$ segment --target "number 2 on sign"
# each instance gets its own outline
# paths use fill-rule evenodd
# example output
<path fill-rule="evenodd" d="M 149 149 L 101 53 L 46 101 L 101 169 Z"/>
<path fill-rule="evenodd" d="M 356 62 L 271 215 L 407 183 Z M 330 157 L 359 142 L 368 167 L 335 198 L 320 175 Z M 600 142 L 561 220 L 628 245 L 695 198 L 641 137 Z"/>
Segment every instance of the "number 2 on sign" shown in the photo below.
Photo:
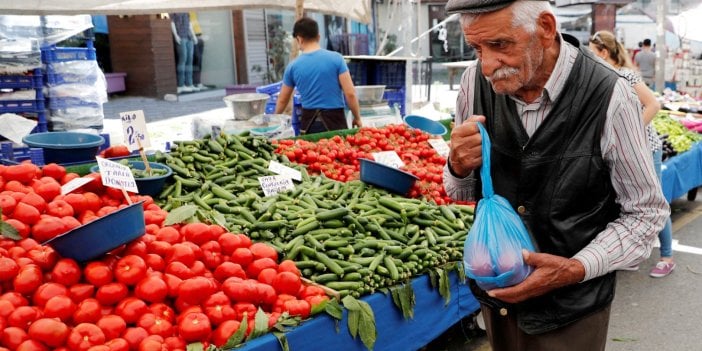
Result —
<path fill-rule="evenodd" d="M 141 143 L 143 147 L 143 142 L 145 138 L 144 134 L 143 134 L 136 132 L 134 126 L 129 126 L 127 129 L 128 144 L 133 145 Z M 137 143 L 137 139 L 138 137 L 138 141 Z"/>
<path fill-rule="evenodd" d="M 146 127 L 144 112 L 141 110 L 134 111 L 124 112 L 120 113 L 120 117 L 122 121 L 124 140 L 130 151 L 138 150 L 142 148 L 150 147 L 150 143 Z"/>

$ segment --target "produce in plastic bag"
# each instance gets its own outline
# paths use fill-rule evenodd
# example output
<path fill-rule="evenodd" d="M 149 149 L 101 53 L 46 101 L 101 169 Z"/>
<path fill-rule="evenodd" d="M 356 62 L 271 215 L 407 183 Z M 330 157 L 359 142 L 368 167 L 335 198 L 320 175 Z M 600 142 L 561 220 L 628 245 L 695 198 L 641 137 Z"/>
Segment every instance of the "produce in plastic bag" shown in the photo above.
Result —
<path fill-rule="evenodd" d="M 483 126 L 479 124 L 482 141 L 482 166 L 480 172 L 482 187 L 483 198 L 478 202 L 474 221 L 464 245 L 464 262 L 466 274 L 469 278 L 474 279 L 479 287 L 486 290 L 510 286 L 521 282 L 531 273 L 532 268 L 524 263 L 523 259 L 522 250 L 535 251 L 532 241 L 521 219 L 511 206 L 507 199 L 494 193 L 490 172 L 490 140 Z"/>

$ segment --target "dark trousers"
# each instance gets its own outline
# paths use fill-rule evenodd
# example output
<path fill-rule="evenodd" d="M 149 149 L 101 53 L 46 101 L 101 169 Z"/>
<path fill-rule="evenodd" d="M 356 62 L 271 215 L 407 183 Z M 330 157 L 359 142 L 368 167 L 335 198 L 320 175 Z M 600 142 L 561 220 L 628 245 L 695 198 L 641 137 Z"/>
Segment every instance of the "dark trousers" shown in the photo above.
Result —
<path fill-rule="evenodd" d="M 348 127 L 343 108 L 337 109 L 304 109 L 303 107 L 301 117 L 301 134 L 310 134 L 334 130 L 347 129 Z"/>
<path fill-rule="evenodd" d="M 197 36 L 198 41 L 194 48 L 193 57 L 193 84 L 197 85 L 201 84 L 201 80 L 202 62 L 203 57 L 202 57 L 204 49 L 204 42 L 201 37 L 203 35 L 199 34 Z"/>
<path fill-rule="evenodd" d="M 493 351 L 592 351 L 605 350 L 611 305 L 593 313 L 575 322 L 552 331 L 535 335 L 526 334 L 518 327 L 516 315 L 505 310 L 497 309 L 481 304 L 481 308 L 491 346 Z"/>

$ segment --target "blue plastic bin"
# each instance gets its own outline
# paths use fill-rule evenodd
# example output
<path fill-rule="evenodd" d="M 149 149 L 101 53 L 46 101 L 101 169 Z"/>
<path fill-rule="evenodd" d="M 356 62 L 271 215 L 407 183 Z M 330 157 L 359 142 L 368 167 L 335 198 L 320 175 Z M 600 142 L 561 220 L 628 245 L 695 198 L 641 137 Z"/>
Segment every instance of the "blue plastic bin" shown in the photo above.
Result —
<path fill-rule="evenodd" d="M 360 179 L 364 182 L 377 186 L 401 195 L 406 195 L 408 192 L 419 178 L 410 173 L 384 165 L 368 159 L 360 158 Z"/>
<path fill-rule="evenodd" d="M 171 168 L 165 164 L 153 162 L 149 162 L 149 166 L 153 169 L 159 169 L 166 170 L 166 173 L 162 175 L 146 178 L 139 178 L 135 177 L 135 181 L 138 189 L 138 193 L 142 195 L 148 195 L 154 197 L 162 191 L 166 181 L 173 173 Z M 143 170 L 145 169 L 145 165 L 143 161 L 131 160 L 127 160 L 130 166 L 136 169 Z M 99 166 L 97 165 L 90 168 L 90 172 L 99 172 Z"/>
<path fill-rule="evenodd" d="M 105 143 L 105 139 L 102 136 L 93 134 L 76 132 L 46 132 L 27 135 L 23 138 L 23 142 L 30 147 L 41 148 L 44 150 L 44 162 L 49 163 L 53 162 L 60 163 L 78 162 L 93 159 L 97 154 L 99 146 Z"/>
<path fill-rule="evenodd" d="M 256 92 L 258 93 L 262 93 L 270 95 L 273 95 L 279 93 L 282 87 L 282 81 L 274 83 L 268 85 L 260 86 L 256 88 Z"/>
<path fill-rule="evenodd" d="M 51 246 L 63 257 L 71 258 L 80 262 L 90 261 L 103 255 L 142 236 L 145 232 L 144 210 L 142 202 L 138 202 L 106 215 L 86 224 L 80 226 L 66 233 L 49 240 L 42 244 L 47 244 Z"/>
<path fill-rule="evenodd" d="M 406 115 L 403 119 L 406 124 L 413 128 L 421 130 L 429 134 L 436 136 L 442 136 L 447 133 L 447 129 L 444 125 L 439 122 L 421 116 L 415 115 Z"/>
<path fill-rule="evenodd" d="M 91 47 L 82 48 L 70 47 L 48 47 L 41 50 L 42 63 L 66 62 L 70 61 L 89 60 L 96 60 L 96 50 Z"/>
<path fill-rule="evenodd" d="M 37 69 L 33 75 L 0 75 L 0 89 L 35 89 L 43 87 L 43 77 L 41 73 L 37 73 Z"/>

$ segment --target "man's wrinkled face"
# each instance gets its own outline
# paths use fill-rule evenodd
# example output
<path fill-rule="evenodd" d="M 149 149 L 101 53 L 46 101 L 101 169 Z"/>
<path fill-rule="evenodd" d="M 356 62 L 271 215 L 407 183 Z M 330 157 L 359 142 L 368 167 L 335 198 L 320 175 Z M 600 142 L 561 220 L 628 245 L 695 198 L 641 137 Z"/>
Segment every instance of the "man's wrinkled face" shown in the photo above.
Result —
<path fill-rule="evenodd" d="M 544 51 L 535 35 L 528 33 L 523 27 L 513 27 L 511 9 L 507 8 L 496 12 L 480 15 L 468 25 L 463 27 L 464 35 L 467 42 L 475 48 L 480 61 L 483 74 L 497 93 L 513 95 L 521 89 L 530 86 L 538 68 L 542 64 Z"/>

